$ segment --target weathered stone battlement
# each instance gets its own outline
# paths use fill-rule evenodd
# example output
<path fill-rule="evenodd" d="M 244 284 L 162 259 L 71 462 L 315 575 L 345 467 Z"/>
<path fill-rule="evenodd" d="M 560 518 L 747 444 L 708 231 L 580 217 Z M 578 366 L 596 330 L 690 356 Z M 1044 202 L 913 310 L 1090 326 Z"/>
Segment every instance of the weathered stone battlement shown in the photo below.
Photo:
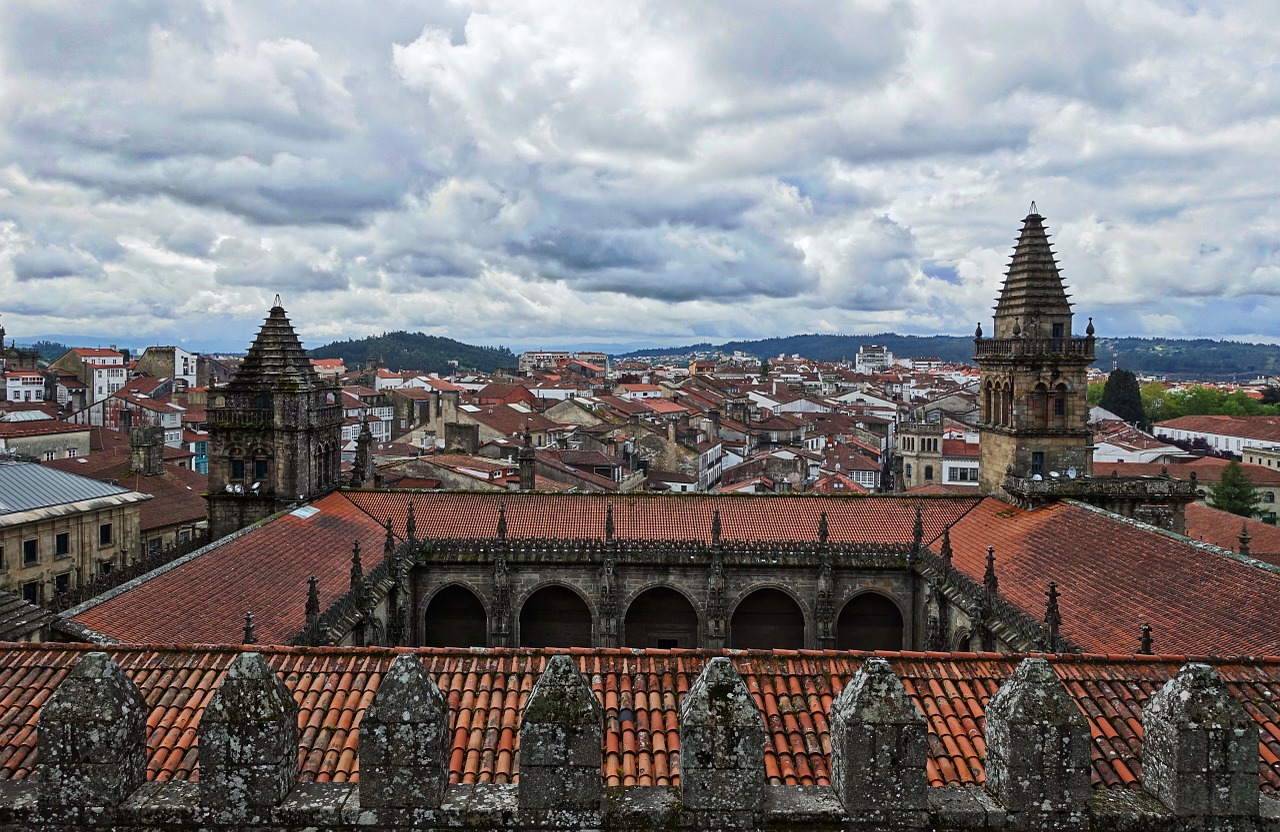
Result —
<path fill-rule="evenodd" d="M 414 654 L 400 654 L 369 704 L 359 729 L 360 779 L 354 784 L 297 782 L 297 704 L 260 654 L 245 651 L 230 666 L 199 724 L 199 781 L 144 781 L 145 704 L 130 679 L 106 653 L 88 653 L 54 692 L 39 718 L 39 779 L 0 783 L 0 829 L 461 829 L 466 830 L 793 829 L 1138 830 L 1280 829 L 1280 802 L 1258 791 L 1258 726 L 1208 665 L 1188 664 L 1148 701 L 1143 716 L 1145 732 L 1142 791 L 1092 790 L 1089 785 L 1090 736 L 1087 721 L 1043 658 L 1027 658 L 991 699 L 985 715 L 986 787 L 927 787 L 928 726 L 885 659 L 870 658 L 830 706 L 832 786 L 766 786 L 763 753 L 767 729 L 742 678 L 727 657 L 714 658 L 692 684 L 679 712 L 681 774 L 678 787 L 604 789 L 601 785 L 602 710 L 589 685 L 566 655 L 553 658 L 528 697 L 520 724 L 521 778 L 513 785 L 447 785 L 448 709 L 445 700 Z"/>

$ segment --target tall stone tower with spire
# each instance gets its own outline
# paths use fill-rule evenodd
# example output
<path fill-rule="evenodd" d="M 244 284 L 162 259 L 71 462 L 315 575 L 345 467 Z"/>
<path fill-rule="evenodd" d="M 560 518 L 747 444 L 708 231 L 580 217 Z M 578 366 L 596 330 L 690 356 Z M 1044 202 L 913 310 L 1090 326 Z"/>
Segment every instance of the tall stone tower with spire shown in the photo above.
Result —
<path fill-rule="evenodd" d="M 1091 318 L 1082 338 L 1072 332 L 1073 312 L 1041 217 L 1033 204 L 1024 222 L 995 308 L 993 337 L 984 338 L 980 324 L 975 335 L 975 360 L 980 368 L 980 484 L 983 492 L 1018 497 L 1006 490 L 1020 481 L 1035 482 L 1089 477 L 1092 473 L 1092 448 L 1088 417 L 1086 369 L 1095 359 L 1094 329 Z"/>
<path fill-rule="evenodd" d="M 240 367 L 225 386 L 210 390 L 207 420 L 209 435 L 209 519 L 211 535 L 216 539 L 262 519 L 297 501 L 309 499 L 339 485 L 342 411 L 336 387 L 322 382 L 308 359 L 278 297 Z"/>

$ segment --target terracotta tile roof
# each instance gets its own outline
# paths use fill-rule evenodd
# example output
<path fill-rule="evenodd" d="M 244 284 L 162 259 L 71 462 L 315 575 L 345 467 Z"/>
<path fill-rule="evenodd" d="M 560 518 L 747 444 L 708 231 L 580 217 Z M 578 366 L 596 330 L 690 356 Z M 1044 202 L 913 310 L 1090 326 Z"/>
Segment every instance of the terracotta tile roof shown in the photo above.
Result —
<path fill-rule="evenodd" d="M 1210 434 L 1225 435 L 1269 443 L 1280 443 L 1280 417 L 1267 416 L 1194 415 L 1190 415 L 1155 423 L 1153 429 L 1157 434 L 1164 430 L 1176 429 Z"/>
<path fill-rule="evenodd" d="M 574 494 L 546 495 L 508 492 L 417 494 L 351 491 L 343 494 L 380 521 L 391 515 L 394 528 L 403 530 L 409 503 L 413 502 L 419 539 L 490 537 L 495 534 L 499 503 L 505 506 L 509 538 L 603 538 L 608 507 L 612 506 L 617 537 L 623 539 L 678 540 L 709 539 L 713 512 L 720 510 L 724 541 L 816 541 L 820 512 L 828 512 L 830 542 L 909 543 L 912 539 L 916 503 L 922 503 L 926 537 L 932 538 L 974 506 L 981 498 L 908 499 L 862 496 L 853 497 L 800 495 L 761 497 L 726 496 L 710 494 L 653 495 L 635 494 Z"/>
<path fill-rule="evenodd" d="M 609 786 L 676 785 L 679 781 L 677 714 L 682 698 L 713 653 L 698 651 L 647 651 L 586 649 L 570 651 L 603 707 L 602 779 Z M 452 739 L 449 780 L 456 783 L 507 783 L 517 779 L 518 722 L 529 692 L 553 651 L 419 649 L 418 654 L 449 702 Z M 731 654 L 767 724 L 765 771 L 770 785 L 829 785 L 829 711 L 832 701 L 861 665 L 866 653 L 775 651 Z M 383 648 L 264 648 L 260 650 L 299 704 L 299 774 L 302 781 L 358 782 L 358 725 L 396 651 Z M 884 653 L 929 724 L 927 774 L 931 787 L 984 783 L 985 704 L 1015 667 L 1019 657 L 997 655 Z M 1094 786 L 1138 790 L 1142 755 L 1141 709 L 1152 692 L 1170 678 L 1184 661 L 1181 657 L 1050 656 L 1055 673 L 1088 719 L 1092 740 L 1092 779 Z M 150 707 L 147 743 L 149 780 L 197 780 L 196 727 L 212 693 L 240 647 L 139 645 L 108 650 L 137 684 Z M 85 651 L 102 648 L 65 645 L 12 645 L 0 653 L 0 780 L 32 778 L 36 765 L 36 719 L 50 693 Z M 1280 659 L 1212 663 L 1260 726 L 1260 787 L 1273 794 L 1280 785 Z"/>
<path fill-rule="evenodd" d="M 88 433 L 90 429 L 87 425 L 78 425 L 51 419 L 37 419 L 39 420 L 16 422 L 0 422 L 0 438 L 10 438 L 59 434 L 76 432 L 81 433 Z"/>
<path fill-rule="evenodd" d="M 943 439 L 942 455 L 945 457 L 966 457 L 977 458 L 979 455 L 979 444 L 967 442 L 963 439 Z"/>
<path fill-rule="evenodd" d="M 1157 476 L 1164 475 L 1181 480 L 1189 480 L 1193 472 L 1198 481 L 1207 484 L 1217 483 L 1221 477 L 1221 471 L 1229 460 L 1212 457 L 1203 457 L 1192 462 L 1182 463 L 1147 463 L 1099 462 L 1094 464 L 1094 475 L 1098 477 L 1116 475 L 1121 477 L 1132 476 Z M 1240 463 L 1255 485 L 1280 485 L 1280 470 L 1249 463 Z"/>
<path fill-rule="evenodd" d="M 955 566 L 981 583 L 988 546 L 994 546 L 1000 594 L 1038 621 L 1044 616 L 1047 582 L 1058 582 L 1063 635 L 1089 652 L 1130 652 L 1137 647 L 1139 627 L 1145 621 L 1152 626 L 1157 651 L 1196 655 L 1280 655 L 1280 571 L 1245 562 L 1224 552 L 1086 506 L 1063 502 L 1029 512 L 988 497 L 953 526 L 951 533 Z"/>
<path fill-rule="evenodd" d="M 1229 550 L 1239 551 L 1240 545 L 1239 537 L 1242 527 L 1247 528 L 1250 538 L 1250 556 L 1280 567 L 1280 528 L 1263 522 L 1246 518 L 1196 503 L 1186 505 L 1186 536 Z"/>
<path fill-rule="evenodd" d="M 651 412 L 662 415 L 670 415 L 674 414 L 689 413 L 688 408 L 668 399 L 654 398 L 640 400 Z"/>
<path fill-rule="evenodd" d="M 253 611 L 258 639 L 265 643 L 285 643 L 304 627 L 308 577 L 317 575 L 322 610 L 328 607 L 348 591 L 352 542 L 360 540 L 365 573 L 381 563 L 386 529 L 341 494 L 331 494 L 311 504 L 319 512 L 305 519 L 294 512 L 282 514 L 245 533 L 216 542 L 196 556 L 176 561 L 127 591 L 119 592 L 73 616 L 74 620 L 115 640 L 131 642 L 223 642 L 241 637 L 243 613 Z"/>

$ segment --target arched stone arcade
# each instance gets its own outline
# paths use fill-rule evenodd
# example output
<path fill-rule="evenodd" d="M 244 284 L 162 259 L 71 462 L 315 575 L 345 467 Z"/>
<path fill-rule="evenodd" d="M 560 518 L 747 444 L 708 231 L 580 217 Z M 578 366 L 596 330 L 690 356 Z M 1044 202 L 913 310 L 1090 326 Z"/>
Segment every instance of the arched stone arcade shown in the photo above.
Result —
<path fill-rule="evenodd" d="M 575 591 L 565 586 L 557 584 L 542 587 L 531 593 L 521 605 L 519 619 L 519 645 L 523 647 L 584 647 L 593 645 L 593 614 L 586 601 Z"/>
<path fill-rule="evenodd" d="M 855 595 L 846 602 L 837 618 L 836 637 L 836 648 L 844 650 L 901 650 L 909 646 L 904 643 L 904 622 L 902 613 L 895 602 L 887 596 L 876 592 L 868 591 Z"/>
<path fill-rule="evenodd" d="M 692 602 L 682 592 L 667 586 L 657 586 L 645 590 L 638 594 L 628 606 L 626 611 L 623 634 L 623 645 L 627 647 L 696 648 L 701 645 L 699 615 Z"/>
<path fill-rule="evenodd" d="M 437 647 L 487 647 L 487 616 L 481 600 L 468 588 L 460 584 L 452 584 L 441 589 L 429 600 L 423 615 L 422 646 Z"/>
<path fill-rule="evenodd" d="M 804 613 L 799 603 L 782 589 L 768 588 L 756 589 L 742 598 L 735 608 L 730 621 L 729 646 L 736 649 L 803 649 L 805 645 L 806 626 Z"/>

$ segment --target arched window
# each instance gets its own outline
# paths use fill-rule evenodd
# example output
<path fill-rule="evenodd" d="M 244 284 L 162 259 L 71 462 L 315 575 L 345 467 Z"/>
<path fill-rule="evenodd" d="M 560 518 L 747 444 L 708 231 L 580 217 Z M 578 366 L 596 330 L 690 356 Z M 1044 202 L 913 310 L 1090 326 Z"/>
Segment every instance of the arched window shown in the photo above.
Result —
<path fill-rule="evenodd" d="M 1275 503 L 1275 493 L 1271 491 L 1267 491 L 1264 495 L 1264 501 L 1268 503 Z"/>
<path fill-rule="evenodd" d="M 584 647 L 592 645 L 592 617 L 586 603 L 572 590 L 559 586 L 551 586 L 539 590 L 529 597 L 521 608 L 520 617 L 520 647 Z"/>
<path fill-rule="evenodd" d="M 903 650 L 903 618 L 897 606 L 890 598 L 875 592 L 866 592 L 852 598 L 842 609 L 837 622 L 837 649 L 874 650 Z"/>
<path fill-rule="evenodd" d="M 462 585 L 452 585 L 441 590 L 431 599 L 424 614 L 422 646 L 437 647 L 487 647 L 487 620 L 484 607 L 474 593 Z"/>
<path fill-rule="evenodd" d="M 730 626 L 730 637 L 731 647 L 737 649 L 802 649 L 804 645 L 804 616 L 797 602 L 784 592 L 776 589 L 762 589 L 751 593 L 739 603 L 732 616 Z"/>
<path fill-rule="evenodd" d="M 642 592 L 629 606 L 625 616 L 624 645 L 628 647 L 695 648 L 699 646 L 697 613 L 688 599 L 678 591 L 665 587 L 657 587 Z"/>

